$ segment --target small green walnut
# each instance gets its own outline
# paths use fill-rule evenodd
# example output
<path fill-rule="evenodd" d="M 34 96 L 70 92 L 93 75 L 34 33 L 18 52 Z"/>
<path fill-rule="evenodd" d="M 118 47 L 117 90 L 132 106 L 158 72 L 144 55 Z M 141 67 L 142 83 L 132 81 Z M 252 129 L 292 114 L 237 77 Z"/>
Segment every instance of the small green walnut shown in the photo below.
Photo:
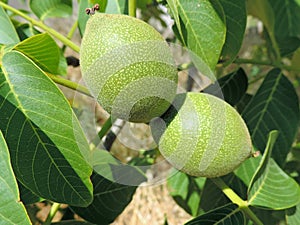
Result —
<path fill-rule="evenodd" d="M 85 33 L 81 44 L 80 55 L 80 61 L 83 78 L 91 92 L 103 108 L 110 113 L 113 117 L 122 119 L 133 122 L 148 122 L 153 118 L 158 117 L 166 111 L 175 97 L 177 88 L 177 70 L 169 47 L 161 35 L 152 27 L 146 23 L 138 19 L 124 15 L 115 15 L 96 13 L 90 17 L 87 23 Z"/>
<path fill-rule="evenodd" d="M 160 151 L 165 158 L 176 168 L 192 176 L 215 177 L 221 176 L 230 173 L 252 154 L 252 148 L 251 139 L 246 125 L 241 117 L 235 109 L 223 100 L 211 95 L 200 93 L 187 93 L 183 94 L 178 94 L 175 99 L 172 106 L 168 110 L 161 118 L 156 118 L 150 123 L 153 136 L 158 145 Z"/>

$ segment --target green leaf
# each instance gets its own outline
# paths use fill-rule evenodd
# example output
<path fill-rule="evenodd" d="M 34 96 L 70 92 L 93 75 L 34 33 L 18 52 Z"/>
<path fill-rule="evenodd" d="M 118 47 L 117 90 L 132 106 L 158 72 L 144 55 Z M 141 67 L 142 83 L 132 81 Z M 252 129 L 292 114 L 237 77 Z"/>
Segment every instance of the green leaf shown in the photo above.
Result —
<path fill-rule="evenodd" d="M 93 224 L 88 222 L 75 220 L 65 220 L 67 221 L 63 221 L 52 223 L 50 224 L 52 225 L 95 225 Z"/>
<path fill-rule="evenodd" d="M 170 194 L 179 206 L 181 206 L 185 211 L 193 216 L 195 216 L 199 215 L 200 211 L 200 198 L 203 187 L 204 186 L 205 178 L 193 178 L 184 173 L 177 171 L 170 177 L 169 177 L 167 181 L 168 187 Z"/>
<path fill-rule="evenodd" d="M 8 149 L 2 133 L 0 130 L 0 165 L 1 169 L 0 180 L 0 198 L 1 206 L 0 210 L 1 224 L 10 225 L 18 224 L 19 225 L 27 225 L 31 224 L 29 218 L 27 214 L 24 206 L 19 200 L 19 193 L 17 184 L 10 162 L 10 158 Z"/>
<path fill-rule="evenodd" d="M 141 0 L 137 1 L 137 8 L 139 8 L 143 10 L 147 10 L 147 6 L 151 5 L 152 3 L 153 5 L 153 1 L 151 0 Z"/>
<path fill-rule="evenodd" d="M 255 172 L 252 177 L 248 187 L 248 193 L 252 187 L 252 186 L 256 181 L 264 172 L 268 164 L 269 160 L 271 156 L 272 151 L 277 138 L 278 138 L 278 131 L 276 130 L 274 130 L 270 132 L 268 136 L 268 140 L 266 146 L 265 152 Z"/>
<path fill-rule="evenodd" d="M 51 17 L 67 17 L 72 15 L 72 0 L 31 0 L 30 3 L 30 7 L 31 9 L 38 18 L 43 21 L 44 20 Z"/>
<path fill-rule="evenodd" d="M 247 76 L 242 68 L 239 68 L 239 69 L 219 79 L 213 84 L 212 84 L 203 90 L 203 92 L 211 94 L 223 99 L 227 102 L 232 105 L 236 105 L 242 98 L 245 94 L 247 90 L 248 86 L 248 80 Z"/>
<path fill-rule="evenodd" d="M 285 219 L 283 218 L 278 219 L 278 215 L 276 216 L 275 217 L 276 212 L 277 214 L 281 212 L 282 211 L 276 211 L 268 209 L 264 209 L 260 207 L 254 208 L 256 207 L 251 207 L 251 210 L 252 208 L 254 214 L 259 218 L 262 223 L 262 224 L 267 225 L 271 224 L 274 225 L 279 225 L 281 220 L 282 221 Z M 253 225 L 255 225 L 254 223 Z"/>
<path fill-rule="evenodd" d="M 255 182 L 251 188 L 249 194 L 249 204 L 255 206 L 266 207 L 271 208 L 276 210 L 285 209 L 296 205 L 300 200 L 300 189 L 299 185 L 280 168 L 272 158 L 271 158 L 268 165 L 267 165 L 264 173 Z M 285 185 L 278 185 L 283 184 Z"/>
<path fill-rule="evenodd" d="M 297 50 L 300 46 L 300 38 L 296 37 L 287 37 L 283 38 L 279 37 L 277 39 L 277 43 L 281 54 L 282 56 L 286 56 L 292 53 Z"/>
<path fill-rule="evenodd" d="M 63 76 L 66 76 L 67 74 L 67 68 L 68 66 L 66 58 L 65 59 L 64 54 L 60 49 L 59 54 L 59 62 L 57 70 L 55 74 Z"/>
<path fill-rule="evenodd" d="M 41 33 L 40 31 L 39 31 L 33 26 L 30 24 L 25 23 L 18 25 L 16 28 L 17 33 L 21 40 L 22 41 L 30 37 Z"/>
<path fill-rule="evenodd" d="M 38 34 L 26 39 L 15 46 L 14 49 L 22 53 L 28 57 L 36 63 L 40 68 L 46 72 L 49 72 L 55 74 L 57 73 L 59 62 L 60 56 L 60 52 L 59 48 L 56 43 L 47 33 L 42 33 L 44 34 Z"/>
<path fill-rule="evenodd" d="M 300 199 L 300 189 L 299 185 L 280 168 L 272 158 L 270 158 L 272 149 L 276 141 L 278 135 L 278 131 L 271 131 L 269 137 L 268 142 L 266 147 L 265 152 L 258 168 L 249 185 L 248 192 L 248 204 L 255 206 L 265 207 L 277 210 L 289 208 L 299 203 Z"/>
<path fill-rule="evenodd" d="M 44 200 L 45 199 L 41 198 L 35 194 L 30 190 L 23 185 L 19 182 L 18 181 L 18 185 L 20 194 L 20 198 L 22 202 L 26 205 L 32 204 L 38 202 L 40 202 Z"/>
<path fill-rule="evenodd" d="M 99 12 L 105 12 L 106 7 L 107 3 L 107 0 L 84 0 L 86 1 L 81 1 L 79 2 L 78 13 L 78 26 L 80 33 L 80 34 L 82 38 L 85 31 L 86 24 L 90 16 L 86 14 L 85 10 L 86 8 L 90 8 L 94 6 L 97 2 L 99 5 Z"/>
<path fill-rule="evenodd" d="M 245 95 L 241 98 L 239 102 L 236 106 L 238 112 L 241 114 L 249 103 L 253 96 L 251 94 L 245 93 Z"/>
<path fill-rule="evenodd" d="M 42 34 L 37 30 L 30 24 L 22 24 L 17 27 L 17 32 L 23 43 L 19 43 L 16 48 L 20 51 L 26 55 L 39 65 L 39 67 L 45 71 L 55 74 L 58 74 L 64 76 L 67 72 L 67 63 L 62 51 L 57 45 L 55 41 L 46 33 Z M 29 39 L 25 41 L 25 39 Z"/>
<path fill-rule="evenodd" d="M 181 27 L 179 34 L 181 35 L 180 39 L 183 40 L 186 46 L 191 53 L 191 58 L 198 70 L 203 74 L 214 80 L 214 74 L 213 72 L 220 56 L 225 39 L 226 30 L 225 17 L 221 4 L 216 0 L 212 1 L 206 0 L 188 1 L 190 0 L 174 0 L 172 1 L 168 1 L 171 11 L 174 15 L 177 28 Z M 183 26 L 187 33 L 183 34 Z M 175 16 L 179 14 L 179 19 Z"/>
<path fill-rule="evenodd" d="M 106 9 L 105 13 L 112 14 L 128 14 L 127 4 L 127 0 L 109 0 L 107 3 Z"/>
<path fill-rule="evenodd" d="M 67 101 L 62 93 L 57 87 L 31 60 L 21 53 L 14 51 L 5 54 L 3 58 L 3 71 L 0 75 L 0 128 L 3 132 L 8 144 L 11 154 L 13 168 L 18 179 L 23 185 L 37 195 L 56 202 L 61 202 L 81 206 L 88 205 L 92 199 L 92 185 L 89 178 L 92 172 L 91 166 L 87 163 L 89 151 L 89 147 L 79 123 Z"/>
<path fill-rule="evenodd" d="M 217 186 L 209 179 L 207 179 L 205 185 L 203 189 L 201 198 L 200 207 L 205 211 L 209 211 L 215 209 L 215 208 L 223 206 L 231 202 Z M 241 198 L 246 199 L 247 188 L 240 179 L 239 179 L 232 173 L 222 177 L 222 180 L 233 190 L 238 194 Z"/>
<path fill-rule="evenodd" d="M 247 187 L 248 187 L 254 174 L 258 167 L 261 160 L 261 157 L 251 157 L 245 161 L 239 166 L 237 170 L 233 171 L 236 175 L 238 177 L 242 180 Z"/>
<path fill-rule="evenodd" d="M 12 44 L 17 43 L 20 41 L 17 33 L 11 21 L 6 13 L 2 7 L 0 5 L 0 22 L 1 26 L 0 33 L 0 44 Z"/>
<path fill-rule="evenodd" d="M 267 75 L 264 81 L 255 95 L 244 110 L 242 115 L 250 131 L 254 146 L 263 152 L 267 139 L 268 133 L 272 130 L 279 130 L 279 136 L 274 147 L 272 156 L 280 166 L 284 163 L 287 155 L 290 149 L 297 131 L 299 122 L 299 114 L 300 116 L 298 97 L 294 88 L 290 81 L 287 79 L 279 69 L 272 69 Z"/>
<path fill-rule="evenodd" d="M 135 186 L 128 186 L 112 182 L 108 180 L 102 176 L 95 173 L 91 177 L 94 187 L 94 199 L 92 203 L 88 206 L 84 208 L 82 207 L 71 207 L 74 212 L 86 220 L 90 222 L 95 223 L 99 225 L 107 225 L 113 222 L 119 214 L 121 214 L 125 208 L 131 201 L 137 187 Z"/>
<path fill-rule="evenodd" d="M 93 174 L 91 178 L 94 188 L 94 200 L 88 207 L 71 207 L 73 211 L 86 220 L 99 225 L 106 225 L 112 223 L 115 219 L 125 208 L 131 201 L 138 185 L 146 180 L 144 173 L 134 167 L 122 164 L 118 161 L 108 152 L 105 150 L 94 149 L 92 158 L 95 159 L 93 163 L 95 172 Z"/>
<path fill-rule="evenodd" d="M 300 33 L 300 22 L 299 24 L 300 18 L 300 4 L 298 3 L 294 0 L 269 0 L 270 4 L 271 5 L 274 12 L 275 18 L 275 35 L 277 38 L 284 37 L 299 37 Z"/>
<path fill-rule="evenodd" d="M 183 45 L 186 46 L 185 38 L 184 38 L 185 36 L 181 27 L 181 24 L 182 22 L 179 16 L 179 13 L 178 8 L 180 4 L 181 3 L 177 0 L 167 0 L 168 5 L 170 9 L 170 12 L 173 18 L 174 18 L 175 24 L 175 28 L 176 28 L 178 32 L 179 38 Z"/>
<path fill-rule="evenodd" d="M 221 57 L 226 61 L 226 65 L 229 65 L 236 57 L 241 47 L 243 39 L 247 21 L 246 0 L 233 1 L 229 0 L 220 0 L 220 2 L 223 7 L 224 12 L 226 17 L 226 38 L 225 43 L 222 50 Z"/>
<path fill-rule="evenodd" d="M 233 204 L 230 204 L 217 208 L 206 213 L 184 224 L 187 225 L 197 225 L 201 224 L 210 225 L 231 225 L 233 224 L 246 225 L 246 219 L 244 215 L 239 209 L 237 205 Z"/>
<path fill-rule="evenodd" d="M 285 172 L 291 176 L 299 183 L 300 183 L 300 143 L 297 143 L 292 149 L 288 155 L 286 163 L 284 168 Z"/>
<path fill-rule="evenodd" d="M 288 225 L 299 225 L 300 223 L 300 202 L 297 206 L 290 209 L 286 210 L 286 220 Z"/>

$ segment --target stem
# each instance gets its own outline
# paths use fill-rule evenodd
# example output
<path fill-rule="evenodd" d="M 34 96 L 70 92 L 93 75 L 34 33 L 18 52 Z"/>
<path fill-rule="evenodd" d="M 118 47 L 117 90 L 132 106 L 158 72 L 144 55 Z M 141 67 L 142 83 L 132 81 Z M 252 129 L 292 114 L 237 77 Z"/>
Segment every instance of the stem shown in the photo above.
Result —
<path fill-rule="evenodd" d="M 250 59 L 240 58 L 236 58 L 233 63 L 238 64 L 251 64 L 267 66 L 275 67 L 286 70 L 291 71 L 293 71 L 300 72 L 300 69 L 292 66 L 285 65 L 279 62 L 275 63 L 272 62 L 267 60 L 263 61 L 263 60 Z"/>
<path fill-rule="evenodd" d="M 136 0 L 129 0 L 128 3 L 128 11 L 130 16 L 135 17 L 136 17 Z"/>
<path fill-rule="evenodd" d="M 38 27 L 52 35 L 54 37 L 61 41 L 63 44 L 69 47 L 75 51 L 79 53 L 80 47 L 75 44 L 75 43 L 71 41 L 67 38 L 55 30 L 51 28 L 46 25 L 41 21 L 36 20 L 18 10 L 0 1 L 0 6 L 4 7 L 3 8 L 12 12 L 28 21 L 32 24 Z"/>
<path fill-rule="evenodd" d="M 261 65 L 270 66 L 274 66 L 271 61 L 265 60 L 267 61 L 252 59 L 239 58 L 235 59 L 233 63 L 238 64 L 250 64 Z"/>
<path fill-rule="evenodd" d="M 224 194 L 234 203 L 238 205 L 241 211 L 245 213 L 247 217 L 253 221 L 256 225 L 263 225 L 263 224 L 259 219 L 252 211 L 248 206 L 248 205 L 247 201 L 242 200 L 231 188 L 227 186 L 221 178 L 212 178 L 211 181 L 214 182 L 217 187 L 221 189 Z"/>
<path fill-rule="evenodd" d="M 60 208 L 60 204 L 58 203 L 53 203 L 53 205 L 52 205 L 49 213 L 47 217 L 45 223 L 44 221 L 44 225 L 50 225 L 52 220 L 59 209 Z"/>
<path fill-rule="evenodd" d="M 116 119 L 114 119 L 110 116 L 105 122 L 102 127 L 100 131 L 98 133 L 97 137 L 95 137 L 92 141 L 92 145 L 94 145 L 96 147 L 100 142 L 106 134 L 109 131 Z"/>
<path fill-rule="evenodd" d="M 98 133 L 98 136 L 100 140 L 102 139 L 112 126 L 112 125 L 115 121 L 116 120 L 111 118 L 113 117 L 110 116 L 103 125 L 101 129 Z"/>
<path fill-rule="evenodd" d="M 54 81 L 56 83 L 77 91 L 86 95 L 92 97 L 92 96 L 87 88 L 79 84 L 66 79 L 60 77 L 49 73 L 46 73 L 48 77 Z"/>
<path fill-rule="evenodd" d="M 67 36 L 68 39 L 70 40 L 73 36 L 78 26 L 78 20 L 76 20 L 73 25 Z M 67 45 L 63 45 L 62 50 L 62 52 L 65 52 L 66 46 Z"/>

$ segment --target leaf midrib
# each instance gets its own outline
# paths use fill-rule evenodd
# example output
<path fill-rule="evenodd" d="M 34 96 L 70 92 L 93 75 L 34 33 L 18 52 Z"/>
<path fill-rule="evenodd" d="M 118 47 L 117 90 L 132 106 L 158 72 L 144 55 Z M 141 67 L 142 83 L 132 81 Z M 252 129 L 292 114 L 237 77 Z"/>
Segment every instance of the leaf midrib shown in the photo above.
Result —
<path fill-rule="evenodd" d="M 38 133 L 33 125 L 32 121 L 30 120 L 25 108 L 23 106 L 16 93 L 15 89 L 14 89 L 12 84 L 10 81 L 8 73 L 5 68 L 4 66 L 2 69 L 2 70 L 10 89 L 11 90 L 10 93 L 14 98 L 16 101 L 18 105 L 19 106 L 14 106 L 18 109 L 23 113 L 26 119 L 25 118 L 25 122 L 28 122 L 37 138 L 38 138 L 38 140 L 42 146 L 44 150 L 49 157 L 51 161 L 51 162 L 55 167 L 59 173 L 63 178 L 65 181 L 77 195 L 83 202 L 87 202 L 74 188 L 65 177 L 61 171 L 58 166 L 53 159 L 50 154 L 43 142 L 38 134 Z M 36 173 L 32 173 L 35 187 L 38 191 L 36 180 L 34 174 Z M 27 56 L 20 52 L 18 53 L 22 55 L 26 58 L 31 61 Z M 8 101 L 6 97 L 4 101 Z M 32 165 L 32 169 L 34 172 L 33 167 L 33 163 Z M 36 155 L 36 150 L 35 153 Z"/>
<path fill-rule="evenodd" d="M 251 136 L 253 137 L 255 136 L 257 131 L 259 128 L 259 123 L 260 125 L 263 120 L 263 116 L 264 117 L 267 111 L 267 107 L 268 108 L 270 103 L 272 102 L 273 96 L 275 93 L 280 80 L 282 76 L 282 75 L 281 71 L 280 73 L 276 79 L 275 84 L 274 84 L 271 92 L 268 98 L 265 103 L 266 103 L 264 107 L 261 111 L 261 113 L 257 122 L 255 123 L 257 124 L 254 129 Z M 251 104 L 250 102 L 249 105 Z"/>
<path fill-rule="evenodd" d="M 187 25 L 186 23 L 187 28 L 189 26 L 191 30 L 195 40 L 196 44 L 200 49 L 201 53 L 201 57 L 204 57 L 205 62 L 207 63 L 208 61 L 206 54 L 205 54 L 203 49 L 201 45 L 193 28 L 191 24 L 190 25 L 190 20 L 189 20 L 187 15 L 186 14 L 184 9 L 180 3 L 179 2 L 178 7 L 180 7 L 182 14 L 185 18 L 187 21 Z"/>

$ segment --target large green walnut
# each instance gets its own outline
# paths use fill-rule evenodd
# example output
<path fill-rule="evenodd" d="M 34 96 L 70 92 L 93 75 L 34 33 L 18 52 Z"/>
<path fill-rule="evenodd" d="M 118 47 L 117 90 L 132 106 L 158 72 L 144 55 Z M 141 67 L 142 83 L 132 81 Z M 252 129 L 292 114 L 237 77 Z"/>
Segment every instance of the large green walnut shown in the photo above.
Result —
<path fill-rule="evenodd" d="M 176 95 L 177 85 L 177 72 L 169 46 L 155 29 L 146 23 L 135 18 L 124 15 L 113 15 L 96 13 L 88 20 L 80 51 L 80 61 L 83 78 L 91 92 L 103 108 L 110 113 L 114 117 L 133 122 L 148 122 L 153 118 L 162 115 L 168 108 Z"/>
<path fill-rule="evenodd" d="M 250 136 L 247 128 L 243 120 L 236 110 L 223 100 L 211 95 L 200 93 L 185 93 L 177 95 L 172 105 L 164 115 L 151 121 L 151 129 L 154 139 L 158 144 L 159 149 L 163 156 L 176 168 L 192 176 L 215 177 L 221 176 L 230 173 L 252 154 L 252 146 Z"/>

